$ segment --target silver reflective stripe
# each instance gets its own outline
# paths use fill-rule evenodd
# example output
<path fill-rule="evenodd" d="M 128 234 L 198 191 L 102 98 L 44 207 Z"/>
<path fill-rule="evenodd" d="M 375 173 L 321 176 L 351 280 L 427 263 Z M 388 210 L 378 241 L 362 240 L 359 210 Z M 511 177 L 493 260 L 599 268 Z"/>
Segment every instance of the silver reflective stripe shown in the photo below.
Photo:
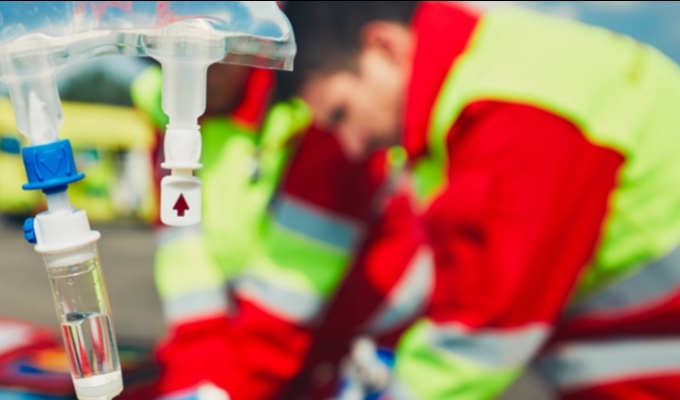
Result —
<path fill-rule="evenodd" d="M 287 287 L 277 285 L 270 281 L 264 280 L 254 276 L 244 275 L 235 280 L 234 285 L 235 290 L 238 295 L 255 303 L 273 314 L 289 321 L 300 323 L 308 323 L 318 317 L 325 303 L 322 298 L 313 294 L 299 292 Z"/>
<path fill-rule="evenodd" d="M 422 246 L 415 254 L 405 273 L 388 295 L 386 301 L 379 309 L 375 315 L 369 319 L 364 330 L 375 335 L 386 333 L 403 325 L 423 311 L 429 299 L 434 281 L 434 269 L 432 252 L 428 247 Z"/>
<path fill-rule="evenodd" d="M 428 335 L 430 342 L 436 347 L 453 354 L 492 368 L 502 368 L 519 366 L 527 362 L 542 344 L 548 335 L 550 330 L 547 325 L 538 323 L 519 328 L 505 329 L 488 329 L 472 332 L 459 324 L 450 324 L 431 326 Z"/>
<path fill-rule="evenodd" d="M 287 195 L 283 195 L 277 198 L 272 205 L 273 216 L 276 222 L 284 228 L 306 237 L 311 240 L 318 241 L 335 248 L 348 251 L 353 249 L 360 239 L 362 232 L 361 225 L 352 221 L 348 218 L 332 214 L 320 208 Z"/>
<path fill-rule="evenodd" d="M 165 318 L 167 323 L 177 323 L 185 320 L 201 318 L 210 315 L 228 314 L 230 309 L 227 293 L 225 287 L 220 287 L 192 292 L 169 298 L 163 300 L 162 304 Z"/>
<path fill-rule="evenodd" d="M 614 381 L 662 373 L 669 373 L 680 374 L 680 339 L 629 339 L 609 342 L 574 343 L 561 346 L 540 359 L 535 365 L 536 371 L 549 383 L 560 389 L 570 390 L 588 387 Z"/>
<path fill-rule="evenodd" d="M 680 291 L 680 246 L 664 257 L 649 264 L 638 272 L 615 283 L 597 293 L 583 302 L 569 309 L 566 314 L 566 318 L 595 316 L 600 317 L 616 317 L 631 311 L 637 311 L 656 305 Z"/>
<path fill-rule="evenodd" d="M 156 243 L 158 247 L 168 244 L 180 239 L 191 236 L 195 236 L 200 235 L 202 231 L 199 224 L 194 226 L 178 227 L 166 227 L 156 233 Z"/>

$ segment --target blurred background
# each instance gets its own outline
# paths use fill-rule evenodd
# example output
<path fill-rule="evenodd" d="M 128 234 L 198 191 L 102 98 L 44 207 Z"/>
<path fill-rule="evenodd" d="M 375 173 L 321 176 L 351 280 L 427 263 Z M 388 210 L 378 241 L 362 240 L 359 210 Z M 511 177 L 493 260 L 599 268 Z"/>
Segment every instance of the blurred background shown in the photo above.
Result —
<path fill-rule="evenodd" d="M 118 336 L 132 338 L 152 343 L 163 333 L 161 306 L 154 288 L 152 268 L 155 243 L 150 226 L 156 214 L 157 200 L 152 176 L 156 167 L 154 153 L 158 138 L 151 122 L 140 112 L 133 108 L 130 93 L 131 84 L 151 63 L 144 59 L 109 56 L 60 72 L 59 87 L 64 105 L 65 122 L 61 135 L 72 140 L 79 170 L 86 172 L 86 179 L 71 187 L 70 194 L 75 207 L 86 209 L 94 226 L 102 232 L 100 250 Z M 0 131 L 0 318 L 16 319 L 50 327 L 57 327 L 51 292 L 41 259 L 23 239 L 22 228 L 23 219 L 45 208 L 41 193 L 21 191 L 21 185 L 26 182 L 20 151 L 24 141 L 16 130 L 6 90 L 2 85 L 0 92 Z M 680 2 L 604 1 L 578 2 L 570 1 L 509 2 L 501 1 L 492 2 L 470 1 L 470 6 L 488 9 L 515 4 L 605 27 L 653 45 L 680 63 Z M 505 398 L 510 399 L 550 399 L 549 395 L 537 380 L 529 376 L 522 380 Z M 0 329 L 0 355 L 7 339 Z"/>

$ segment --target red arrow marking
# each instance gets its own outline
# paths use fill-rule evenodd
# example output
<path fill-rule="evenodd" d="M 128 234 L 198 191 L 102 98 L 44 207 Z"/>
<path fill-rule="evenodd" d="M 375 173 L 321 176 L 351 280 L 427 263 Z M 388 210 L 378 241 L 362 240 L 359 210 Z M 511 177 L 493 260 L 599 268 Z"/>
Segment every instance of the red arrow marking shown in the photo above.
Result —
<path fill-rule="evenodd" d="M 178 199 L 173 207 L 173 210 L 176 210 L 179 217 L 183 217 L 185 213 L 185 211 L 189 210 L 189 207 L 182 193 L 179 197 Z"/>

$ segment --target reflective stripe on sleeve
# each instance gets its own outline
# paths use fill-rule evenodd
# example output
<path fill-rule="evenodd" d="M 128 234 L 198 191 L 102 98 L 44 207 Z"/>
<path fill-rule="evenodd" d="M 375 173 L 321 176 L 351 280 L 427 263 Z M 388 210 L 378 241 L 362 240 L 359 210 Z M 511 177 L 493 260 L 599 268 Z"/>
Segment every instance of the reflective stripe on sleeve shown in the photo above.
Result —
<path fill-rule="evenodd" d="M 485 366 L 493 368 L 504 368 L 521 366 L 531 358 L 547 337 L 550 331 L 547 325 L 537 323 L 518 328 L 506 329 L 488 329 L 477 331 L 471 331 L 459 324 L 449 323 L 450 324 L 430 325 L 429 340 L 434 347 Z"/>
<path fill-rule="evenodd" d="M 373 334 L 383 334 L 403 325 L 414 318 L 424 309 L 429 298 L 434 280 L 434 271 L 432 251 L 426 247 L 421 247 L 415 254 L 405 273 L 397 284 L 388 295 L 386 301 L 377 312 L 366 324 L 365 330 Z"/>
<path fill-rule="evenodd" d="M 191 292 L 177 296 L 167 298 L 162 301 L 163 310 L 166 322 L 170 324 L 176 324 L 184 321 L 203 318 L 208 316 L 225 315 L 229 314 L 230 308 L 228 297 L 225 287 L 220 287 Z"/>
<path fill-rule="evenodd" d="M 659 374 L 680 373 L 680 339 L 628 339 L 608 342 L 573 343 L 561 346 L 540 359 L 536 364 L 536 371 L 549 383 L 562 390 L 573 390 L 628 379 Z"/>
<path fill-rule="evenodd" d="M 521 357 L 516 355 L 512 361 L 507 356 L 501 364 L 495 352 L 508 353 L 509 349 L 500 349 L 496 339 L 508 347 L 524 341 L 516 337 L 524 334 L 530 337 L 535 336 L 534 331 L 542 332 L 547 330 L 537 324 L 524 328 L 492 332 L 488 331 L 472 334 L 458 325 L 448 324 L 443 327 L 427 319 L 422 319 L 409 329 L 400 341 L 397 351 L 394 383 L 400 383 L 390 388 L 390 394 L 394 394 L 394 399 L 405 400 L 425 399 L 432 400 L 467 399 L 487 399 L 496 398 L 521 374 L 522 366 L 504 367 L 504 364 L 517 364 L 518 358 L 525 359 L 528 351 L 520 351 Z M 514 336 L 516 340 L 508 340 L 508 336 Z"/>
<path fill-rule="evenodd" d="M 619 317 L 624 314 L 643 310 L 661 303 L 676 294 L 680 288 L 680 246 L 664 257 L 651 263 L 634 274 L 614 283 L 568 310 L 566 314 L 567 318 L 586 318 L 590 317 L 607 318 Z"/>
<path fill-rule="evenodd" d="M 272 205 L 273 217 L 277 224 L 286 229 L 294 232 L 311 240 L 325 244 L 339 250 L 350 251 L 354 248 L 360 239 L 363 231 L 361 225 L 341 216 L 329 213 L 317 207 L 287 195 L 283 195 L 277 198 Z"/>
<path fill-rule="evenodd" d="M 256 304 L 271 313 L 281 318 L 292 322 L 304 324 L 313 321 L 320 313 L 325 303 L 325 301 L 320 297 L 311 293 L 305 293 L 298 291 L 292 289 L 252 275 L 244 275 L 236 279 L 235 284 L 235 289 L 238 296 L 246 299 Z"/>

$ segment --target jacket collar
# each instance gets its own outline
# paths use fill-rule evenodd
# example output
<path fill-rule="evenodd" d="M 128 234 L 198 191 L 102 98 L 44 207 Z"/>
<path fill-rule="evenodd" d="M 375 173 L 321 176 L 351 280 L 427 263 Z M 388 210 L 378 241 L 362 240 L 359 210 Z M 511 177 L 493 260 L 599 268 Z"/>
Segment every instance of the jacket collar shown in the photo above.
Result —
<path fill-rule="evenodd" d="M 427 150 L 428 132 L 431 115 L 441 87 L 454 61 L 465 49 L 472 33 L 479 19 L 479 15 L 470 9 L 460 5 L 440 2 L 423 2 L 416 10 L 412 23 L 412 29 L 416 36 L 416 46 L 411 78 L 406 99 L 403 125 L 404 145 L 410 159 L 414 159 L 425 154 Z"/>

